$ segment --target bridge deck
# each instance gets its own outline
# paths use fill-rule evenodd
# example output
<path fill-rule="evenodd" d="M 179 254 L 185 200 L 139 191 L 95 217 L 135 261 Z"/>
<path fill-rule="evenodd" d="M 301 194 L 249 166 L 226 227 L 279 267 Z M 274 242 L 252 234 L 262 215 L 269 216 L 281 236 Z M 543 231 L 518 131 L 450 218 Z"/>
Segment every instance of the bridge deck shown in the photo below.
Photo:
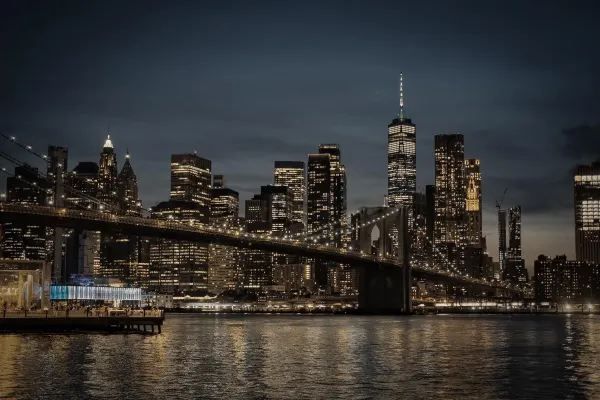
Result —
<path fill-rule="evenodd" d="M 7 203 L 0 203 L 0 221 L 10 221 L 49 226 L 59 226 L 77 229 L 104 231 L 116 231 L 137 236 L 157 237 L 169 239 L 220 244 L 242 248 L 250 248 L 327 260 L 346 264 L 356 267 L 361 266 L 385 268 L 404 268 L 398 259 L 366 254 L 359 252 L 311 243 L 298 239 L 284 238 L 261 235 L 200 224 L 189 224 L 173 221 L 138 217 L 122 216 L 101 212 L 40 206 L 25 206 Z M 423 267 L 411 268 L 412 275 L 419 278 L 441 280 L 452 283 L 477 286 L 516 292 L 520 290 L 501 284 L 463 276 L 454 273 Z"/>

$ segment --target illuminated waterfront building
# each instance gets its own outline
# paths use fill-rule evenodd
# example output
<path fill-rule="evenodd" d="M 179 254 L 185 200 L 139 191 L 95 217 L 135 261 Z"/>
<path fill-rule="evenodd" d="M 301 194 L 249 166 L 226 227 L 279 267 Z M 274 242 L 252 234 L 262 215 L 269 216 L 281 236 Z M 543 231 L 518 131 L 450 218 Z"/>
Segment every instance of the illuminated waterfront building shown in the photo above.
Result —
<path fill-rule="evenodd" d="M 554 303 L 597 303 L 600 299 L 600 265 L 595 263 L 591 263 L 567 260 L 566 256 L 558 256 L 553 259 L 543 255 L 540 255 L 534 264 L 534 285 L 536 302 L 541 303 L 545 302 Z"/>
<path fill-rule="evenodd" d="M 273 284 L 273 257 L 272 253 L 250 248 L 242 250 L 242 275 L 241 283 L 243 288 L 253 290 L 258 290 L 263 287 Z M 259 193 L 252 198 L 245 201 L 245 228 L 247 233 L 266 234 L 270 233 L 269 212 L 268 200 Z"/>
<path fill-rule="evenodd" d="M 406 206 L 413 207 L 413 201 L 416 191 L 416 127 L 409 118 L 405 117 L 404 110 L 403 83 L 401 74 L 400 79 L 400 104 L 398 116 L 388 125 L 388 162 L 387 166 L 388 176 L 388 186 L 387 205 L 391 207 L 400 206 Z M 409 220 L 412 222 L 412 212 Z"/>
<path fill-rule="evenodd" d="M 291 221 L 292 225 L 289 229 L 295 233 L 304 231 L 305 222 L 305 199 L 306 195 L 305 172 L 305 166 L 304 162 L 298 161 L 275 161 L 274 166 L 274 184 L 277 186 L 285 186 L 289 188 L 292 194 L 292 198 Z"/>
<path fill-rule="evenodd" d="M 22 224 L 10 222 L 5 222 L 2 227 L 3 229 L 2 248 L 2 257 L 10 259 L 46 260 L 48 255 L 47 241 L 51 232 L 43 226 L 32 224 Z M 5 199 L 9 203 L 17 203 L 24 206 L 29 205 L 45 205 L 47 193 L 46 180 L 40 177 L 38 169 L 25 164 L 25 165 L 15 167 L 14 176 L 8 177 L 6 181 L 7 194 Z"/>
<path fill-rule="evenodd" d="M 452 134 L 448 135 L 435 135 L 435 210 L 434 235 L 434 245 L 444 254 L 446 260 L 462 271 L 464 264 L 464 247 L 466 242 L 465 221 L 466 199 L 464 150 L 464 137 L 460 134 Z"/>
<path fill-rule="evenodd" d="M 600 160 L 589 165 L 581 165 L 576 168 L 574 176 L 575 231 L 576 260 L 580 261 L 590 262 L 600 264 Z"/>
<path fill-rule="evenodd" d="M 150 260 L 148 290 L 162 294 L 181 295 L 200 295 L 206 293 L 208 280 L 208 245 L 198 243 L 165 239 L 150 239 Z M 164 220 L 176 221 L 192 225 L 197 224 L 205 218 L 205 211 L 198 202 L 171 200 L 160 203 L 152 208 L 151 217 Z"/>
<path fill-rule="evenodd" d="M 150 247 L 149 289 L 162 294 L 185 295 L 195 295 L 207 293 L 208 285 L 208 244 L 160 239 L 151 239 Z M 171 158 L 171 173 L 170 200 L 159 204 L 152 209 L 151 217 L 160 219 L 171 220 L 193 225 L 198 224 L 208 224 L 210 211 L 212 193 L 211 188 L 211 161 L 200 157 L 195 154 L 173 154 Z"/>

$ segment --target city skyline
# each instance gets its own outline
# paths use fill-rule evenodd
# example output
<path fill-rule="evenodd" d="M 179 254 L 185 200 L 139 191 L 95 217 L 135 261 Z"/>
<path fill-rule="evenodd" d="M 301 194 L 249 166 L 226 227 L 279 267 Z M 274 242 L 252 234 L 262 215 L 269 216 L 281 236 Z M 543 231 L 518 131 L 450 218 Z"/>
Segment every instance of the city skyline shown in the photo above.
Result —
<path fill-rule="evenodd" d="M 523 208 L 523 252 L 529 268 L 538 254 L 564 253 L 574 259 L 574 232 L 572 170 L 576 164 L 591 164 L 597 157 L 593 151 L 597 138 L 594 115 L 599 98 L 587 89 L 595 87 L 596 56 L 582 60 L 583 66 L 577 75 L 563 58 L 587 48 L 585 37 L 572 46 L 567 28 L 565 40 L 555 41 L 554 32 L 539 24 L 533 39 L 547 44 L 522 61 L 519 47 L 510 52 L 496 38 L 504 12 L 496 18 L 485 5 L 472 11 L 489 25 L 488 42 L 468 36 L 469 24 L 453 34 L 448 52 L 439 52 L 440 62 L 429 68 L 420 68 L 431 57 L 413 48 L 416 43 L 437 50 L 440 43 L 424 36 L 416 21 L 409 24 L 415 33 L 414 42 L 390 38 L 389 34 L 406 32 L 398 26 L 387 33 L 373 30 L 369 23 L 358 28 L 363 35 L 354 48 L 339 48 L 342 62 L 351 51 L 367 50 L 369 41 L 381 39 L 383 44 L 373 47 L 371 55 L 381 56 L 386 45 L 399 45 L 399 56 L 385 56 L 372 63 L 360 57 L 355 67 L 334 59 L 326 50 L 342 41 L 343 31 L 330 37 L 325 45 L 314 49 L 297 47 L 317 61 L 301 69 L 294 68 L 295 53 L 286 50 L 280 58 L 272 52 L 281 42 L 266 34 L 283 28 L 265 28 L 263 48 L 251 40 L 250 47 L 259 50 L 252 63 L 237 67 L 226 61 L 241 60 L 250 56 L 221 37 L 220 43 L 237 55 L 231 60 L 223 58 L 213 45 L 198 41 L 214 56 L 210 61 L 199 57 L 181 58 L 193 45 L 185 42 L 168 50 L 174 38 L 166 34 L 161 47 L 152 45 L 153 34 L 140 22 L 127 27 L 116 21 L 126 31 L 106 34 L 99 29 L 113 5 L 109 5 L 84 37 L 101 46 L 132 35 L 133 55 L 123 54 L 124 47 L 109 59 L 73 52 L 75 60 L 49 65 L 43 56 L 58 46 L 51 40 L 65 33 L 50 21 L 25 37 L 18 35 L 19 7 L 2 14 L 16 18 L 6 25 L 7 34 L 20 45 L 39 39 L 39 47 L 22 46 L 27 57 L 11 57 L 2 102 L 2 129 L 42 149 L 50 143 L 69 147 L 73 167 L 76 161 L 96 160 L 98 147 L 110 127 L 120 163 L 129 147 L 145 207 L 168 198 L 168 158 L 171 153 L 194 152 L 213 161 L 215 170 L 226 175 L 242 201 L 272 181 L 272 163 L 276 160 L 303 160 L 320 143 L 339 143 L 348 169 L 348 211 L 353 211 L 362 205 L 380 205 L 386 186 L 386 126 L 397 112 L 397 82 L 400 71 L 405 73 L 406 113 L 417 125 L 417 189 L 433 182 L 433 135 L 459 132 L 465 136 L 465 155 L 482 159 L 483 224 L 490 254 L 496 259 L 497 230 L 494 203 L 508 186 L 506 205 L 520 204 Z M 571 21 L 568 14 L 577 12 L 578 20 L 586 22 L 585 10 L 558 12 L 551 7 L 538 9 L 529 5 L 512 14 L 506 34 L 512 38 L 520 37 L 519 29 L 534 10 L 549 20 Z M 317 7 L 321 13 L 314 17 L 318 35 L 332 17 L 337 23 L 358 21 L 362 8 L 353 4 L 336 17 L 332 6 Z M 304 25 L 294 24 L 289 11 L 262 5 L 292 24 L 286 37 L 295 45 Z M 30 88 L 34 62 L 58 73 L 39 77 L 37 99 Z M 233 21 L 240 22 L 244 11 L 255 17 L 240 26 L 234 35 L 240 35 L 261 17 L 242 6 L 233 14 Z M 546 74 L 532 78 L 533 72 L 550 54 L 563 50 Z M 395 10 L 393 5 L 382 3 L 368 14 L 375 21 L 386 22 L 385 10 Z M 140 20 L 168 30 L 169 24 L 150 10 Z M 173 65 L 149 56 L 148 48 L 172 56 Z M 158 67 L 180 68 L 186 82 Z M 89 72 L 65 76 L 75 65 L 80 62 Z M 181 10 L 174 6 L 164 12 L 187 22 Z M 82 10 L 76 28 L 89 19 L 95 10 Z M 64 51 L 79 49 L 79 40 L 63 41 Z M 206 12 L 216 20 L 227 10 L 216 6 Z M 71 94 L 54 100 L 56 84 Z M 143 68 L 139 60 L 154 60 L 156 68 Z M 444 23 L 434 31 L 442 35 L 449 27 Z M 457 16 L 458 22 L 469 21 L 470 14 Z M 451 63 L 462 55 L 466 58 L 458 66 Z M 133 5 L 123 13 L 127 16 L 137 10 Z M 458 42 L 465 34 L 467 39 L 462 46 Z M 204 96 L 215 100 L 210 103 L 201 100 Z M 182 29 L 194 31 L 186 23 Z M 136 69 L 143 73 L 134 79 Z M 588 122 L 591 128 L 578 128 Z M 16 54 L 7 43 L 9 54 Z M 169 84 L 180 93 L 168 90 Z M 229 146 L 218 143 L 221 137 Z"/>

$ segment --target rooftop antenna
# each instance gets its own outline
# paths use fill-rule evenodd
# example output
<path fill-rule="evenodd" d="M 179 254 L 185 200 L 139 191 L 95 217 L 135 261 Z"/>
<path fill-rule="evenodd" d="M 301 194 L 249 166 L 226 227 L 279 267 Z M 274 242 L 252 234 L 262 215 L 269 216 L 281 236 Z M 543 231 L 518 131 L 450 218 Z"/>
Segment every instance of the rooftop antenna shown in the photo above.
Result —
<path fill-rule="evenodd" d="M 403 87 L 403 74 L 401 71 L 400 75 L 399 86 L 400 99 L 399 101 L 400 111 L 399 116 L 400 120 L 404 120 L 404 106 Z"/>

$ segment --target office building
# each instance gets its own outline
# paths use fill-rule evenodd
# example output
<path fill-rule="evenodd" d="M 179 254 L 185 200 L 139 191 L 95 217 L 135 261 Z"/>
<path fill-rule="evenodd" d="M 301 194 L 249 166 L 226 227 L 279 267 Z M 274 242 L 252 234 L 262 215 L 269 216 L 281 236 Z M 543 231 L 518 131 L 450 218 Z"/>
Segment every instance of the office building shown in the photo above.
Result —
<path fill-rule="evenodd" d="M 434 244 L 441 253 L 444 259 L 439 261 L 449 263 L 459 270 L 464 268 L 464 256 L 463 252 L 466 241 L 465 222 L 466 198 L 464 149 L 464 138 L 462 134 L 435 135 L 435 210 L 434 235 Z"/>
<path fill-rule="evenodd" d="M 575 236 L 576 258 L 579 261 L 600 264 L 600 160 L 589 165 L 581 165 L 576 168 L 574 175 L 574 193 L 575 215 Z"/>
<path fill-rule="evenodd" d="M 290 229 L 293 233 L 298 233 L 303 231 L 305 226 L 305 199 L 306 195 L 305 172 L 305 166 L 304 162 L 298 161 L 275 161 L 274 166 L 274 185 L 279 186 L 285 186 L 289 188 L 292 194 L 291 224 Z"/>

